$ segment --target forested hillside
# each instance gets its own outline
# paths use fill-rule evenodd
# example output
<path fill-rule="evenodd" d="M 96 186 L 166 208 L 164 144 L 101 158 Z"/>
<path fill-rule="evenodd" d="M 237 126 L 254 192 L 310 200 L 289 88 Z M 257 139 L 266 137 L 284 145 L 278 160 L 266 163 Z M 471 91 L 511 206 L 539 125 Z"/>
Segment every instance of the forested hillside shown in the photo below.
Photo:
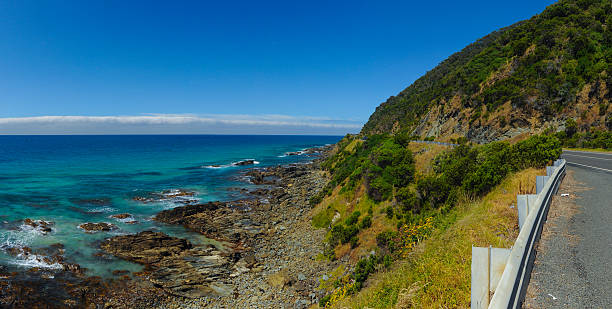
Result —
<path fill-rule="evenodd" d="M 492 33 L 451 56 L 400 93 L 379 106 L 357 136 L 348 135 L 337 144 L 334 151 L 321 165 L 331 178 L 326 187 L 311 198 L 313 227 L 326 229 L 323 253 L 319 259 L 339 266 L 320 281 L 319 288 L 326 293 L 319 301 L 320 307 L 387 308 L 464 308 L 469 306 L 471 246 L 511 247 L 518 234 L 516 195 L 534 193 L 536 176 L 561 155 L 562 146 L 612 149 L 612 107 L 612 0 L 561 0 L 533 18 Z M 451 141 L 457 145 L 419 144 L 415 139 Z"/>
<path fill-rule="evenodd" d="M 536 133 L 549 127 L 562 131 L 568 118 L 576 119 L 578 130 L 584 132 L 592 129 L 607 130 L 612 129 L 612 110 L 609 106 L 612 93 L 612 0 L 561 0 L 534 17 L 488 35 L 451 56 L 397 95 L 391 97 L 377 108 L 363 128 L 362 134 L 406 132 L 423 137 L 434 136 L 443 140 L 461 136 L 477 142 L 486 142 L 515 136 L 524 133 Z"/>

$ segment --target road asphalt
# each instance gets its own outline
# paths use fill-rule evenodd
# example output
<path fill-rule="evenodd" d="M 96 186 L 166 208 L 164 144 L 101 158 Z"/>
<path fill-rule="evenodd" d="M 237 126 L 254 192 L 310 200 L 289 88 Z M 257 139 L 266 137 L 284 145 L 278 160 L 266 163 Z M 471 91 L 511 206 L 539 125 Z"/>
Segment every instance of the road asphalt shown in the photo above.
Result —
<path fill-rule="evenodd" d="M 571 151 L 565 150 L 561 157 L 565 159 L 570 166 L 573 166 L 586 168 L 590 168 L 594 170 L 604 171 L 606 170 L 612 173 L 612 152 L 608 153 L 587 152 L 583 151 Z"/>
<path fill-rule="evenodd" d="M 564 151 L 562 156 L 567 162 L 567 174 L 557 194 L 553 199 L 537 250 L 536 258 L 523 308 L 612 308 L 612 154 L 576 151 Z M 561 194 L 570 194 L 562 197 Z"/>

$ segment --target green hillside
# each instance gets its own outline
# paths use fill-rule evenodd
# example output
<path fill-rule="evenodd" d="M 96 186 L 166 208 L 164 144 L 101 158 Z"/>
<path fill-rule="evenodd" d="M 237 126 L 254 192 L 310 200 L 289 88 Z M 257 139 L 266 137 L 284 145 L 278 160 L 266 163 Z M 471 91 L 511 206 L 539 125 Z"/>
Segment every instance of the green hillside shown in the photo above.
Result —
<path fill-rule="evenodd" d="M 612 82 L 612 2 L 607 0 L 562 0 L 530 19 L 492 33 L 451 56 L 397 95 L 391 97 L 379 106 L 362 129 L 363 134 L 406 132 L 422 136 L 439 136 L 445 138 L 464 136 L 479 143 L 510 137 L 526 132 L 532 133 L 543 127 L 552 126 L 557 129 L 563 129 L 566 118 L 574 118 L 583 132 L 591 128 L 612 129 L 612 111 L 609 107 L 610 103 Z"/>
<path fill-rule="evenodd" d="M 560 156 L 562 146 L 612 149 L 612 110 L 609 106 L 612 95 L 612 8 L 612 1 L 562 0 L 530 19 L 492 33 L 451 56 L 400 93 L 378 107 L 358 136 L 348 135 L 337 144 L 332 154 L 320 166 L 329 173 L 330 179 L 325 188 L 311 198 L 313 227 L 326 230 L 320 261 L 338 266 L 318 287 L 326 295 L 319 300 L 319 307 L 349 308 L 465 308 L 469 306 L 471 246 L 511 247 L 518 234 L 517 211 L 513 205 L 517 194 L 535 193 L 535 176 L 544 173 L 543 168 Z M 453 141 L 455 146 L 419 143 L 413 139 Z"/>

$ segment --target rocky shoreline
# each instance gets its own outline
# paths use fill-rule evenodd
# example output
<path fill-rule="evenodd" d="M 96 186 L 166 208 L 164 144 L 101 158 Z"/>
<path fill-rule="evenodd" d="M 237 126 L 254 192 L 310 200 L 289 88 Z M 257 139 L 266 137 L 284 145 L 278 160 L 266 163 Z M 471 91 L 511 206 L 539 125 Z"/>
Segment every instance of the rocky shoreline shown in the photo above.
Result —
<path fill-rule="evenodd" d="M 195 245 L 187 239 L 172 237 L 159 232 L 145 231 L 136 234 L 116 236 L 105 240 L 99 245 L 104 253 L 144 265 L 144 271 L 130 275 L 128 271 L 116 270 L 117 279 L 106 282 L 96 277 L 86 277 L 80 272 L 74 272 L 67 276 L 74 280 L 65 280 L 65 285 L 77 287 L 78 293 L 66 288 L 66 293 L 55 302 L 58 306 L 118 308 L 198 308 L 205 306 L 214 308 L 247 307 L 303 308 L 317 302 L 322 295 L 316 290 L 320 280 L 334 265 L 316 259 L 323 251 L 324 231 L 311 228 L 309 198 L 324 187 L 328 180 L 326 175 L 319 167 L 320 158 L 311 163 L 248 169 L 241 175 L 257 186 L 254 190 L 238 189 L 246 198 L 228 202 L 190 203 L 158 213 L 153 220 L 167 224 L 179 225 L 216 241 L 215 245 Z M 18 293 L 1 292 L 0 303 L 11 303 L 20 308 Z M 82 228 L 90 232 L 112 228 L 101 224 L 89 223 Z M 318 153 L 325 157 L 331 146 L 320 149 L 309 150 L 308 154 Z M 17 280 L 9 284 L 16 292 L 21 285 Z M 151 201 L 146 198 L 141 198 L 143 204 Z M 95 289 L 90 286 L 93 279 L 96 283 Z M 39 300 L 30 304 L 44 304 Z M 189 193 L 177 193 L 188 197 Z M 12 274 L 4 274 L 8 279 Z"/>

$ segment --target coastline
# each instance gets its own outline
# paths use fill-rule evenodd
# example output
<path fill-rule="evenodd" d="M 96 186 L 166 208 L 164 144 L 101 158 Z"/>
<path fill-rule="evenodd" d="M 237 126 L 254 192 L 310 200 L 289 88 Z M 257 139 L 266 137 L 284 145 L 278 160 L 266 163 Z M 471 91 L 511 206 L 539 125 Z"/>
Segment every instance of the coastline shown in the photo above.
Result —
<path fill-rule="evenodd" d="M 144 265 L 144 271 L 131 274 L 123 270 L 117 270 L 117 278 L 106 280 L 96 277 L 87 277 L 77 268 L 63 271 L 67 279 L 34 277 L 20 283 L 15 274 L 2 274 L 3 291 L 0 295 L 0 302 L 17 307 L 41 307 L 48 298 L 25 296 L 41 287 L 31 286 L 32 279 L 43 285 L 53 281 L 64 293 L 51 300 L 57 306 L 81 307 L 95 304 L 108 308 L 147 308 L 156 307 L 173 308 L 226 307 L 306 307 L 316 302 L 321 296 L 315 291 L 320 279 L 333 265 L 315 260 L 323 250 L 324 231 L 311 227 L 309 197 L 325 186 L 328 177 L 318 168 L 321 158 L 309 162 L 263 168 L 251 167 L 243 172 L 257 188 L 253 190 L 236 188 L 248 197 L 237 201 L 190 204 L 159 212 L 154 219 L 169 224 L 178 224 L 223 244 L 222 248 L 211 245 L 194 245 L 187 239 L 176 238 L 160 233 L 141 233 L 111 237 L 99 245 L 108 254 Z M 316 150 L 324 158 L 332 146 L 325 146 Z"/>

